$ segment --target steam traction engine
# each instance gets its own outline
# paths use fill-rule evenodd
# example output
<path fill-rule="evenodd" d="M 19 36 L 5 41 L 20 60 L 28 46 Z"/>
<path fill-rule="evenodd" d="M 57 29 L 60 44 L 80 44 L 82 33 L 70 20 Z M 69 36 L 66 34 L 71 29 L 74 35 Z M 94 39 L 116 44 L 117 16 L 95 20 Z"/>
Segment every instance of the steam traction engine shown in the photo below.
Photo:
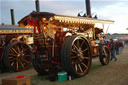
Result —
<path fill-rule="evenodd" d="M 9 70 L 16 71 L 21 71 L 27 69 L 31 63 L 31 53 L 32 55 L 30 47 L 27 45 L 30 44 L 32 43 L 27 41 L 30 41 L 28 40 L 31 35 L 32 35 L 33 31 L 32 29 L 29 29 L 21 27 L 13 26 L 9 26 L 1 25 L 0 28 L 0 70 L 3 71 L 11 71 Z"/>
<path fill-rule="evenodd" d="M 19 21 L 19 26 L 24 27 L 34 27 L 34 50 L 35 56 L 33 59 L 32 63 L 36 71 L 40 74 L 45 74 L 49 72 L 54 71 L 64 70 L 68 72 L 71 75 L 78 77 L 80 77 L 88 73 L 91 65 L 92 60 L 92 56 L 93 57 L 99 56 L 101 64 L 103 65 L 107 65 L 109 63 L 109 59 L 110 55 L 108 48 L 103 44 L 103 39 L 101 35 L 102 31 L 103 33 L 103 27 L 102 29 L 98 28 L 95 28 L 95 24 L 98 23 L 103 24 L 101 25 L 108 24 L 112 24 L 113 22 L 114 21 L 105 20 L 101 20 L 90 18 L 80 17 L 76 17 L 57 15 L 52 13 L 44 12 L 32 12 L 27 16 L 23 18 L 23 19 Z M 96 40 L 100 40 L 101 43 L 96 42 Z"/>

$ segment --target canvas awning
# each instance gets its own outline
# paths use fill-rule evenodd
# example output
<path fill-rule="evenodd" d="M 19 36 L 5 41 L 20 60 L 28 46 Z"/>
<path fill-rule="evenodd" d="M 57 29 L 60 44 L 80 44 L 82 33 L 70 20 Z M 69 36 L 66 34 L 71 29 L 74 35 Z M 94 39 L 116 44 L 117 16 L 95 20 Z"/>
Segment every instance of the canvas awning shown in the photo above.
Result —
<path fill-rule="evenodd" d="M 98 23 L 105 24 L 113 24 L 114 22 L 115 21 L 107 20 L 103 20 L 91 18 L 81 17 L 77 17 L 65 16 L 55 15 L 53 18 L 53 19 L 58 20 L 60 21 L 58 22 L 65 22 L 66 24 L 66 22 L 70 23 L 83 24 L 94 24 Z"/>
<path fill-rule="evenodd" d="M 106 24 L 113 24 L 114 22 L 115 21 L 107 20 L 103 20 L 91 18 L 81 17 L 76 17 L 70 16 L 58 15 L 53 13 L 45 12 L 33 12 L 31 13 L 22 19 L 18 22 L 19 24 L 19 26 L 25 26 L 27 23 L 27 18 L 30 17 L 34 17 L 35 19 L 39 18 L 43 18 L 41 19 L 47 21 L 44 23 L 48 23 L 48 21 L 52 22 L 49 24 L 57 25 L 57 26 L 61 25 L 62 26 L 63 25 L 65 27 L 74 27 L 74 26 L 78 27 L 84 25 L 90 24 L 93 25 L 97 23 Z"/>

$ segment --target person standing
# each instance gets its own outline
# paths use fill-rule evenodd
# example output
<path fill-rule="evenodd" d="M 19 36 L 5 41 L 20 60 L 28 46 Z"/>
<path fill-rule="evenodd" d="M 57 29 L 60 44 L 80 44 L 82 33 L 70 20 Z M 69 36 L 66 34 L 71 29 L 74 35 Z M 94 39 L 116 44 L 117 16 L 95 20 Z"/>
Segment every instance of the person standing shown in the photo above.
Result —
<path fill-rule="evenodd" d="M 110 48 L 111 56 L 111 60 L 115 59 L 116 62 L 117 60 L 116 55 L 116 51 L 115 44 L 113 40 L 114 39 L 110 39 Z"/>
<path fill-rule="evenodd" d="M 111 42 L 107 41 L 107 46 L 110 52 L 110 43 Z"/>
<path fill-rule="evenodd" d="M 121 40 L 119 43 L 119 53 L 120 55 L 123 49 L 123 42 Z"/>
<path fill-rule="evenodd" d="M 117 40 L 115 44 L 116 54 L 119 55 L 119 40 Z"/>

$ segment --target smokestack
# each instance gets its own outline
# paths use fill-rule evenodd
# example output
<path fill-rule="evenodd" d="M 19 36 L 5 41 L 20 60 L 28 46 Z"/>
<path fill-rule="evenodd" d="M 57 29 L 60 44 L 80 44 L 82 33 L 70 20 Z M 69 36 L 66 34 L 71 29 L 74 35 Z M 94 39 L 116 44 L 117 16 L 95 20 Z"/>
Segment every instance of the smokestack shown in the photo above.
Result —
<path fill-rule="evenodd" d="M 10 9 L 11 15 L 12 26 L 13 25 L 15 25 L 15 20 L 14 13 L 14 9 Z"/>
<path fill-rule="evenodd" d="M 90 16 L 91 18 L 91 11 L 90 0 L 86 0 L 85 2 L 86 6 L 86 10 L 87 16 Z"/>
<path fill-rule="evenodd" d="M 39 0 L 36 0 L 35 3 L 36 7 L 36 11 L 39 12 L 40 12 L 40 9 Z"/>

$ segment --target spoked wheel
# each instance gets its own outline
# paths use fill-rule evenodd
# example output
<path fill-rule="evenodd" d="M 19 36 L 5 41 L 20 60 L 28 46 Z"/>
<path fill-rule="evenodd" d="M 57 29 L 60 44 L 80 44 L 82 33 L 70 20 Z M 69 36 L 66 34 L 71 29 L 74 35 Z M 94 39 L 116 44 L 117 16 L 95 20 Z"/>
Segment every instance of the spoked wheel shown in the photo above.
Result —
<path fill-rule="evenodd" d="M 65 70 L 70 74 L 74 76 L 79 77 L 83 76 L 88 73 L 89 69 L 90 69 L 92 56 L 91 53 L 91 49 L 87 39 L 84 36 L 80 35 L 75 35 L 73 36 L 72 36 L 64 41 L 63 46 L 62 44 L 61 55 L 61 61 Z"/>
<path fill-rule="evenodd" d="M 27 44 L 23 42 L 14 42 L 9 44 L 8 44 L 5 50 L 3 61 L 4 59 L 4 62 L 5 66 L 10 70 L 17 71 L 21 71 L 26 69 L 30 66 L 32 57 L 32 53 L 31 50 Z"/>
<path fill-rule="evenodd" d="M 107 65 L 109 62 L 110 58 L 110 54 L 109 50 L 106 46 L 102 46 L 102 49 L 99 50 L 101 50 L 100 53 L 100 57 L 99 58 L 102 65 Z"/>
<path fill-rule="evenodd" d="M 39 56 L 38 51 L 35 55 L 35 57 L 36 58 L 32 59 L 32 64 L 34 68 L 36 71 L 36 73 L 37 71 L 39 75 L 45 75 L 49 73 L 49 70 L 48 69 L 44 69 L 44 67 L 48 67 L 43 65 L 45 64 L 41 63 L 41 58 Z"/>

